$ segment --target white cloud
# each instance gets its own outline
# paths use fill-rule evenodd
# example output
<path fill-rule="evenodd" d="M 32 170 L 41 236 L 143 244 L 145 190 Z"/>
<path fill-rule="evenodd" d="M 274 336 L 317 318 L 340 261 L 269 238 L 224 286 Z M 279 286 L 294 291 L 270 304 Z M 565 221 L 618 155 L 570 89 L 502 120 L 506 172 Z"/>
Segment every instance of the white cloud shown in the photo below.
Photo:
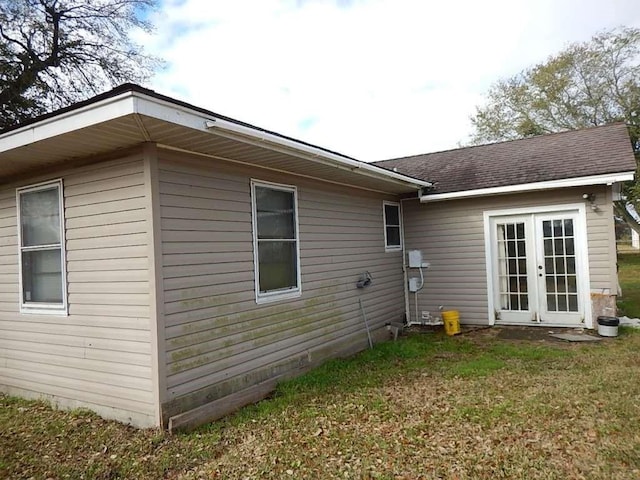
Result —
<path fill-rule="evenodd" d="M 470 132 L 469 120 L 488 85 L 499 78 L 513 74 L 563 48 L 569 42 L 587 40 L 596 31 L 622 25 L 640 26 L 640 13 L 635 0 L 524 0 L 448 1 L 394 0 L 280 1 L 164 0 L 157 16 L 152 19 L 157 26 L 156 36 L 140 38 L 149 51 L 163 57 L 170 66 L 156 77 L 151 87 L 160 92 L 238 119 L 365 160 L 373 160 L 456 147 Z"/>

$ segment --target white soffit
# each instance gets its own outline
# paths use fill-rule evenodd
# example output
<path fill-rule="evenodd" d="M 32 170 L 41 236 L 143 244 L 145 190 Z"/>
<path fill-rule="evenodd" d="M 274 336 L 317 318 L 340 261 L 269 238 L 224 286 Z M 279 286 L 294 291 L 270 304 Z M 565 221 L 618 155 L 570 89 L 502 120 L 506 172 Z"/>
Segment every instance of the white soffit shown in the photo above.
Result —
<path fill-rule="evenodd" d="M 593 185 L 609 185 L 621 182 L 633 180 L 635 171 L 604 174 L 532 183 L 524 184 L 503 186 L 472 190 L 452 192 L 439 194 L 428 194 L 420 196 L 420 203 L 426 203 L 457 199 L 527 192 L 532 191 Z"/>

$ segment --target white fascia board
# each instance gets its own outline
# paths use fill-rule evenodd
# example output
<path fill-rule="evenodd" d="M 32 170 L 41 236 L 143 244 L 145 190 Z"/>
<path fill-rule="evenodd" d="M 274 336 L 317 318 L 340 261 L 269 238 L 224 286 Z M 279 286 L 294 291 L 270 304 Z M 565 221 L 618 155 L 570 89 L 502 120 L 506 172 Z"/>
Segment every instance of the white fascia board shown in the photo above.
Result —
<path fill-rule="evenodd" d="M 595 185 L 610 185 L 616 183 L 633 180 L 635 172 L 630 171 L 611 174 L 605 174 L 588 176 L 525 184 L 496 187 L 464 191 L 436 194 L 420 195 L 420 203 L 427 203 L 448 200 L 515 193 L 573 187 Z"/>
<path fill-rule="evenodd" d="M 135 105 L 132 92 L 125 93 L 76 109 L 72 110 L 8 132 L 0 136 L 0 152 L 7 151 L 49 138 L 67 133 L 102 122 L 134 113 Z"/>
<path fill-rule="evenodd" d="M 320 161 L 325 164 L 329 162 L 335 166 L 368 176 L 390 180 L 395 180 L 404 184 L 409 184 L 417 189 L 432 186 L 430 182 L 420 180 L 362 162 L 329 152 L 319 148 L 304 144 L 266 132 L 241 125 L 221 119 L 215 119 L 207 122 L 206 126 L 208 130 L 213 131 L 217 129 L 230 132 L 256 140 L 262 144 L 269 143 L 303 153 L 307 159 Z"/>

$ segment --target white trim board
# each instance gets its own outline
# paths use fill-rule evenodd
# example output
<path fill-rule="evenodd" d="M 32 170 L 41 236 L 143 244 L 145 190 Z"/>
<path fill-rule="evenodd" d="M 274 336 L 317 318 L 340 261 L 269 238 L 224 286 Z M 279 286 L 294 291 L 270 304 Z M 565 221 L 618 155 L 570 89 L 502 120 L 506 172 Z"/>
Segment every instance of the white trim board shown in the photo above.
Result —
<path fill-rule="evenodd" d="M 488 188 L 453 192 L 438 194 L 428 194 L 420 196 L 420 203 L 426 203 L 447 200 L 515 193 L 562 188 L 595 185 L 609 185 L 634 179 L 634 171 L 632 171 L 609 174 L 604 174 L 548 181 Z"/>

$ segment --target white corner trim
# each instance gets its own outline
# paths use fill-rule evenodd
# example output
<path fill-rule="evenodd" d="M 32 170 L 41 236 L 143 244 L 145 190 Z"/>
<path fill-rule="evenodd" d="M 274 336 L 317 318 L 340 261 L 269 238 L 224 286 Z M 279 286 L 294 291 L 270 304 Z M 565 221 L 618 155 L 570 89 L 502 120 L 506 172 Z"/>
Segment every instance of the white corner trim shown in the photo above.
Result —
<path fill-rule="evenodd" d="M 464 198 L 508 194 L 540 190 L 604 184 L 607 185 L 626 181 L 633 180 L 635 172 L 629 171 L 610 174 L 604 174 L 548 181 L 488 188 L 437 194 L 420 195 L 420 202 L 425 203 Z"/>

